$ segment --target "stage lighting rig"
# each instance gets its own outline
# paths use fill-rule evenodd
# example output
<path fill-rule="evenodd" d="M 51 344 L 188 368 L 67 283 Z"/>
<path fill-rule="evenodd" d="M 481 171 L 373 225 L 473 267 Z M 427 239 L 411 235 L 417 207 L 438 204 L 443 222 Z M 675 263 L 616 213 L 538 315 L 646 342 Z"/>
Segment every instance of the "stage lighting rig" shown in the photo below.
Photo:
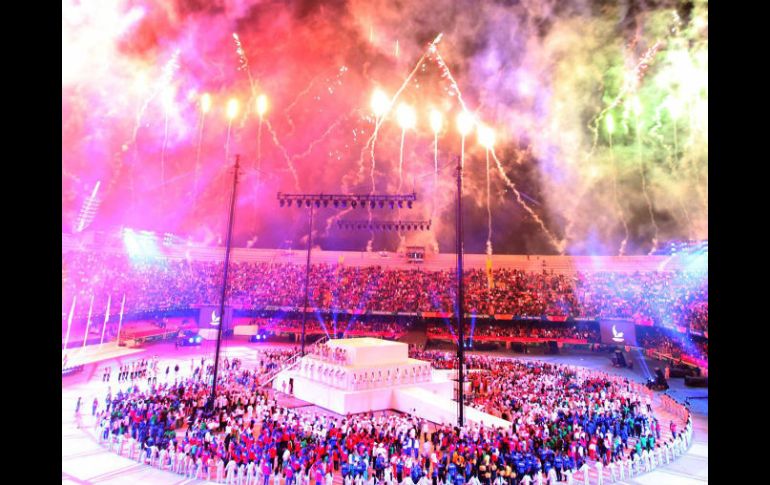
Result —
<path fill-rule="evenodd" d="M 356 220 L 337 221 L 338 228 L 345 230 L 359 230 L 382 231 L 421 231 L 430 230 L 432 222 L 431 220 L 403 221 L 375 220 L 370 221 Z"/>
<path fill-rule="evenodd" d="M 358 207 L 364 208 L 368 207 L 372 209 L 378 208 L 383 209 L 388 205 L 392 210 L 396 203 L 402 208 L 405 201 L 409 209 L 416 200 L 416 193 L 395 195 L 377 194 L 287 194 L 278 192 L 277 197 L 280 207 L 291 207 L 294 202 L 299 210 L 304 207 L 309 208 L 309 223 L 305 281 L 305 292 L 302 324 L 301 355 L 305 355 L 306 320 L 309 307 L 309 279 L 311 251 L 313 242 L 312 232 L 314 211 L 321 208 L 334 209 L 346 209 L 348 204 L 354 209 Z M 415 229 L 426 226 L 426 221 L 402 222 L 404 228 Z M 370 226 L 368 221 L 355 223 L 359 230 Z M 381 223 L 383 227 L 391 227 L 391 223 Z M 430 221 L 427 221 L 427 226 L 430 227 Z"/>
<path fill-rule="evenodd" d="M 312 203 L 317 209 L 323 205 L 324 208 L 329 208 L 330 203 L 335 208 L 345 208 L 349 204 L 354 208 L 360 206 L 362 209 L 367 207 L 384 209 L 386 205 L 392 209 L 398 204 L 399 208 L 403 208 L 405 202 L 408 208 L 412 208 L 413 204 L 416 200 L 416 193 L 391 195 L 381 194 L 290 194 L 278 192 L 277 198 L 281 207 L 291 207 L 292 203 L 296 202 L 300 208 L 303 204 L 308 208 Z"/>

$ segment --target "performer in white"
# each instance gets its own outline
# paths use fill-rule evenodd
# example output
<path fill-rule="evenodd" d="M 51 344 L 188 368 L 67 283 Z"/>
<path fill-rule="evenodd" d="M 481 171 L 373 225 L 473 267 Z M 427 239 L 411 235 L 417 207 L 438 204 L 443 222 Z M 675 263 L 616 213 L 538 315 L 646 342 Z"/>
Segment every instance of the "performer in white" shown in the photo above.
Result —
<path fill-rule="evenodd" d="M 538 471 L 535 476 L 535 481 L 536 485 L 543 485 L 543 481 L 544 477 L 542 471 L 543 470 L 538 470 Z"/>
<path fill-rule="evenodd" d="M 117 451 L 118 455 L 122 456 L 124 451 L 125 438 L 125 434 L 120 434 L 117 439 L 118 440 L 117 447 Z"/>
<path fill-rule="evenodd" d="M 128 442 L 128 453 L 127 457 L 130 459 L 133 459 L 134 451 L 135 453 L 136 441 L 133 437 L 129 437 Z"/>
<path fill-rule="evenodd" d="M 226 475 L 225 484 L 233 484 L 235 480 L 236 464 L 234 460 L 229 460 L 225 468 Z"/>
<path fill-rule="evenodd" d="M 573 485 L 574 481 L 573 480 L 573 471 L 571 468 L 567 468 L 564 472 L 564 474 L 566 477 L 566 481 L 567 485 Z"/>
<path fill-rule="evenodd" d="M 221 456 L 217 460 L 217 475 L 215 479 L 218 483 L 222 483 L 222 479 L 223 481 L 225 477 L 225 464 L 224 459 L 223 461 Z"/>
<path fill-rule="evenodd" d="M 645 472 L 649 472 L 649 453 L 647 449 L 643 449 L 642 453 L 641 454 L 641 469 L 645 471 Z"/>
<path fill-rule="evenodd" d="M 249 461 L 249 462 L 246 468 L 246 485 L 253 485 L 254 479 L 254 470 L 255 464 L 253 461 Z"/>
<path fill-rule="evenodd" d="M 616 480 L 616 476 L 615 469 L 616 467 L 614 461 L 610 461 L 607 467 L 609 471 L 610 477 L 611 482 L 614 483 Z"/>
<path fill-rule="evenodd" d="M 595 465 L 597 472 L 597 485 L 603 485 L 603 482 L 604 466 L 601 460 L 597 460 L 595 464 Z"/>
<path fill-rule="evenodd" d="M 590 485 L 590 481 L 589 468 L 587 462 L 584 462 L 580 469 L 583 475 L 583 481 L 584 485 Z"/>

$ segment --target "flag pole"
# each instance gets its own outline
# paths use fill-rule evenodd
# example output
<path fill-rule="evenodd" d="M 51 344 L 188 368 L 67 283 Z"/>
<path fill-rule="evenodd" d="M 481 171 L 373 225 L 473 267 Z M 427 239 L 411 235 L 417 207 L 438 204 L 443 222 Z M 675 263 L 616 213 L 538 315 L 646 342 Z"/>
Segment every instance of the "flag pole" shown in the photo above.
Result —
<path fill-rule="evenodd" d="M 87 320 L 87 324 L 84 338 L 82 348 L 85 349 L 88 337 L 89 327 L 90 327 L 92 311 L 93 306 L 94 296 L 92 292 L 91 297 L 89 309 Z"/>
<path fill-rule="evenodd" d="M 68 319 L 66 337 L 65 335 L 64 349 L 66 352 L 67 348 L 69 339 L 74 311 L 76 304 L 76 294 L 73 298 L 73 300 L 69 314 Z"/>
<path fill-rule="evenodd" d="M 109 319 L 110 306 L 111 298 L 111 294 L 109 294 L 108 297 L 107 307 L 104 320 L 103 327 L 101 334 L 100 345 L 100 349 L 103 345 L 103 342 L 107 323 Z"/>
<path fill-rule="evenodd" d="M 119 347 L 120 341 L 120 333 L 122 322 L 124 309 L 125 299 L 125 293 L 122 300 L 120 313 L 119 322 L 117 333 L 117 343 Z"/>

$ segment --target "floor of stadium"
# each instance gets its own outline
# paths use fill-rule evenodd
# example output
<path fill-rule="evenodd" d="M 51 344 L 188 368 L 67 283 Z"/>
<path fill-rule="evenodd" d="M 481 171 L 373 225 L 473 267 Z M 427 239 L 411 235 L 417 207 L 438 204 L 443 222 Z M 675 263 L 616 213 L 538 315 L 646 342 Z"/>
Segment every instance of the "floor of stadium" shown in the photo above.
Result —
<path fill-rule="evenodd" d="M 208 348 L 189 347 L 177 348 L 172 344 L 162 343 L 146 347 L 145 351 L 128 356 L 120 356 L 86 368 L 85 372 L 64 378 L 62 382 L 62 484 L 106 484 L 115 485 L 143 483 L 173 484 L 214 483 L 201 480 L 190 479 L 142 464 L 109 451 L 96 442 L 95 420 L 89 411 L 95 396 L 101 402 L 106 394 L 108 383 L 102 381 L 102 370 L 105 365 L 117 366 L 126 361 L 158 355 L 162 368 L 179 364 L 180 373 L 189 373 L 191 359 L 202 354 L 211 355 Z M 670 464 L 658 467 L 651 472 L 614 483 L 643 485 L 690 484 L 708 483 L 708 389 L 687 389 L 681 379 L 671 379 L 669 394 L 680 400 L 689 399 L 693 417 L 693 443 L 688 452 Z M 633 370 L 613 368 L 607 354 L 575 353 L 564 355 L 514 355 L 518 358 L 557 362 L 610 372 L 643 382 L 651 370 L 660 363 L 639 358 Z M 222 351 L 226 357 L 240 359 L 246 368 L 256 363 L 255 346 L 231 341 Z M 280 398 L 282 406 L 297 408 L 300 412 L 317 413 L 326 411 L 290 397 Z M 655 411 L 665 422 L 670 416 L 654 402 Z M 82 398 L 81 412 L 78 418 L 74 412 L 78 397 Z M 113 376 L 111 387 L 116 391 L 117 385 Z M 335 476 L 335 485 L 342 484 L 340 477 Z M 596 478 L 591 476 L 591 483 L 596 483 Z"/>

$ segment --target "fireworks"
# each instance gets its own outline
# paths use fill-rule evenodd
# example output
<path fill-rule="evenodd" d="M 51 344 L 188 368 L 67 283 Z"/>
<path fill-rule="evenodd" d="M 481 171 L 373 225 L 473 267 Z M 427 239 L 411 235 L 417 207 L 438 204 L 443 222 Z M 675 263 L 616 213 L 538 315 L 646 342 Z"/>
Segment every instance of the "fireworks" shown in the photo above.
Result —
<path fill-rule="evenodd" d="M 211 107 L 211 97 L 209 93 L 204 93 L 201 98 L 201 110 L 204 114 L 208 113 Z"/>
<path fill-rule="evenodd" d="M 486 157 L 486 206 L 488 218 L 488 232 L 486 246 L 487 255 L 492 255 L 492 221 L 490 197 L 491 186 L 490 181 L 490 166 L 489 151 L 493 148 L 495 140 L 495 133 L 491 128 L 485 125 L 479 124 L 477 131 L 477 137 L 480 144 L 485 147 Z"/>
<path fill-rule="evenodd" d="M 375 116 L 378 120 L 386 113 L 388 109 L 390 104 L 390 100 L 386 94 L 380 89 L 375 89 L 372 95 L 370 105 L 371 109 Z"/>
<path fill-rule="evenodd" d="M 416 124 L 416 112 L 412 107 L 404 103 L 402 103 L 398 106 L 396 114 L 397 118 L 399 124 L 403 130 L 414 129 Z"/>
<path fill-rule="evenodd" d="M 264 94 L 260 94 L 257 98 L 256 103 L 256 107 L 257 113 L 261 120 L 267 110 L 268 106 L 267 98 Z"/>
<path fill-rule="evenodd" d="M 468 135 L 472 131 L 474 126 L 476 122 L 473 115 L 463 109 L 457 117 L 456 121 L 458 132 L 464 137 Z"/>
<path fill-rule="evenodd" d="M 232 98 L 228 100 L 226 110 L 227 118 L 232 121 L 238 114 L 239 110 L 239 104 L 237 99 Z"/>
<path fill-rule="evenodd" d="M 237 116 L 239 109 L 239 104 L 237 100 L 238 99 L 230 98 L 227 103 L 226 112 L 228 120 L 227 134 L 225 148 L 225 160 L 229 162 L 229 153 L 230 139 L 232 123 L 233 119 Z"/>
<path fill-rule="evenodd" d="M 670 6 L 642 6 L 634 14 L 637 28 L 624 31 L 615 15 L 593 12 L 580 20 L 556 11 L 538 12 L 545 25 L 537 28 L 529 20 L 535 12 L 529 3 L 514 8 L 482 1 L 472 10 L 428 18 L 415 33 L 415 18 L 436 7 L 425 0 L 396 5 L 379 0 L 350 3 L 351 24 L 340 27 L 337 13 L 318 12 L 311 22 L 295 17 L 287 10 L 276 12 L 275 19 L 293 18 L 290 30 L 285 21 L 267 22 L 230 4 L 218 10 L 160 18 L 140 6 L 67 2 L 63 6 L 63 174 L 63 215 L 72 214 L 67 227 L 76 227 L 81 194 L 100 179 L 100 225 L 141 223 L 171 225 L 170 231 L 215 224 L 219 196 L 202 199 L 201 194 L 218 194 L 222 142 L 229 157 L 232 142 L 246 153 L 256 153 L 256 173 L 270 173 L 278 187 L 299 186 L 300 176 L 322 190 L 349 190 L 394 191 L 404 184 L 404 167 L 435 220 L 443 221 L 450 196 L 440 189 L 438 140 L 442 136 L 442 153 L 474 164 L 466 173 L 467 195 L 487 211 L 487 251 L 493 226 L 501 228 L 505 209 L 491 213 L 493 159 L 513 197 L 499 200 L 499 205 L 525 204 L 524 217 L 535 219 L 554 247 L 565 245 L 554 233 L 569 240 L 571 252 L 603 251 L 637 253 L 671 237 L 707 238 L 708 94 L 708 5 L 699 3 L 681 19 Z M 551 250 L 540 238 L 526 234 L 496 241 L 496 251 Z M 256 194 L 248 202 L 262 228 L 275 227 Z M 422 48 L 413 41 L 440 30 L 450 24 L 447 40 L 440 33 Z M 484 231 L 471 222 L 468 230 L 481 235 L 469 245 L 481 253 Z M 277 233 L 259 234 L 262 244 L 283 243 Z M 180 206 L 194 194 L 194 219 Z M 261 144 L 263 123 L 274 143 Z M 136 200 L 133 210 L 123 211 L 119 201 Z M 586 216 L 613 207 L 606 218 Z M 478 145 L 464 143 L 474 130 Z M 228 98 L 241 100 L 233 113 Z M 497 24 L 514 25 L 515 29 L 492 28 Z M 446 233 L 438 222 L 432 233 Z M 414 62 L 410 71 L 401 72 L 404 64 Z M 489 167 L 482 178 L 483 155 Z M 538 206 L 525 194 L 537 194 Z"/>

